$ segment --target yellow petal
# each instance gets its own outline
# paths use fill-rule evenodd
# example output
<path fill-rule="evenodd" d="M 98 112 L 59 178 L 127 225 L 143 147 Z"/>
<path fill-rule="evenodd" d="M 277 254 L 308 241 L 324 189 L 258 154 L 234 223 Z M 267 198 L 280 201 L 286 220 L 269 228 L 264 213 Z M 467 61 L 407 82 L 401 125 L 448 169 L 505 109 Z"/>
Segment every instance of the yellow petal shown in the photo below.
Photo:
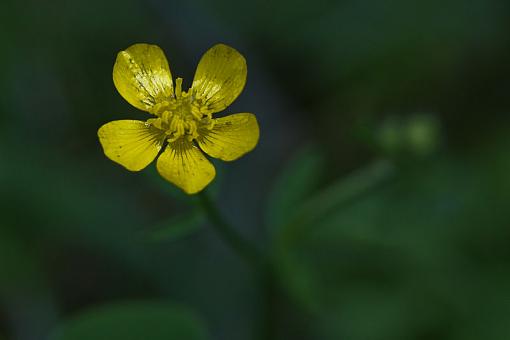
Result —
<path fill-rule="evenodd" d="M 254 148 L 259 140 L 259 127 L 255 115 L 248 113 L 239 113 L 214 120 L 215 124 L 212 130 L 208 130 L 204 128 L 199 131 L 200 136 L 198 139 L 198 143 L 201 149 L 208 154 L 213 157 L 221 159 L 225 161 L 231 161 L 240 157 Z"/>
<path fill-rule="evenodd" d="M 243 90 L 246 81 L 247 71 L 246 62 L 244 58 L 239 52 L 232 48 L 223 44 L 218 44 L 209 49 L 202 57 L 199 63 L 193 80 L 192 89 L 193 93 L 199 104 L 204 106 L 213 113 L 221 111 L 233 102 Z"/>
<path fill-rule="evenodd" d="M 173 85 L 171 74 L 167 60 L 162 50 L 157 45 L 141 44 L 134 44 L 125 50 L 118 53 L 113 72 L 113 81 L 118 91 L 124 99 L 134 106 L 144 111 L 150 112 L 155 105 L 174 96 Z"/>
<path fill-rule="evenodd" d="M 133 120 L 121 120 L 110 122 L 102 126 L 98 131 L 98 136 L 104 152 L 107 157 L 131 171 L 138 171 L 143 169 L 154 160 L 163 145 L 165 138 L 165 134 L 161 131 L 141 121 Z"/>
<path fill-rule="evenodd" d="M 157 163 L 157 168 L 160 175 L 170 182 L 174 184 L 188 194 L 193 194 L 199 192 L 209 184 L 215 176 L 215 168 L 198 148 L 185 138 L 181 138 L 176 141 L 169 144 L 166 149 L 159 157 Z"/>

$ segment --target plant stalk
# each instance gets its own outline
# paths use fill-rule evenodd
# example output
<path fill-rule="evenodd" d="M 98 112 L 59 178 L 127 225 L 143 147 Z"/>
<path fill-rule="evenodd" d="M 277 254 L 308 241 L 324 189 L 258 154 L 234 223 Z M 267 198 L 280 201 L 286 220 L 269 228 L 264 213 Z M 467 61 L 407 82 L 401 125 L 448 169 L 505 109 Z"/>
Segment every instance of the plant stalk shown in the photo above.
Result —
<path fill-rule="evenodd" d="M 210 221 L 212 226 L 227 245 L 240 257 L 260 272 L 264 271 L 267 264 L 267 262 L 265 258 L 256 246 L 238 233 L 224 218 L 206 191 L 204 190 L 198 194 L 200 203 Z"/>

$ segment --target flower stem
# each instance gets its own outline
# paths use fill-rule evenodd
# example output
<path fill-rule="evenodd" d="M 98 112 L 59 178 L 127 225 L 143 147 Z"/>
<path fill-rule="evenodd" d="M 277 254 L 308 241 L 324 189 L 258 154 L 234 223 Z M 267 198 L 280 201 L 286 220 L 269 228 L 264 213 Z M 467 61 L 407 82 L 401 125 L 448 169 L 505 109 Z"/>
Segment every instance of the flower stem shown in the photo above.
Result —
<path fill-rule="evenodd" d="M 257 271 L 264 271 L 267 262 L 264 256 L 260 252 L 256 246 L 238 233 L 223 217 L 217 207 L 211 199 L 205 190 L 198 194 L 199 201 L 209 220 L 219 235 L 228 245 L 228 246 L 244 260 L 254 267 Z"/>
<path fill-rule="evenodd" d="M 260 333 L 257 337 L 263 340 L 270 340 L 274 339 L 274 333 L 273 306 L 275 283 L 272 263 L 270 258 L 261 253 L 255 245 L 241 235 L 225 220 L 215 204 L 204 190 L 198 194 L 200 203 L 211 223 L 219 235 L 232 250 L 250 265 L 251 265 L 257 275 L 263 297 L 262 301 L 261 316 L 261 324 Z"/>

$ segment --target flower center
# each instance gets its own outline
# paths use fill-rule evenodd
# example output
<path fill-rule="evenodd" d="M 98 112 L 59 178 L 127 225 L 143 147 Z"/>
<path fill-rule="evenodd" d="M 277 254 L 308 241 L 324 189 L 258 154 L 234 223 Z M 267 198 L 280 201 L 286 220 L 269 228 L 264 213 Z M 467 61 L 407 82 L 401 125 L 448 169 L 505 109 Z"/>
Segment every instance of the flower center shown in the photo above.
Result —
<path fill-rule="evenodd" d="M 175 97 L 157 104 L 153 108 L 153 112 L 158 118 L 150 119 L 146 122 L 165 132 L 168 137 L 168 141 L 172 142 L 182 137 L 186 137 L 190 141 L 199 137 L 199 131 L 204 128 L 208 130 L 212 129 L 214 125 L 214 121 L 211 117 L 210 113 L 204 111 L 196 100 L 195 102 L 190 90 L 189 92 L 182 91 L 182 78 L 176 78 Z"/>

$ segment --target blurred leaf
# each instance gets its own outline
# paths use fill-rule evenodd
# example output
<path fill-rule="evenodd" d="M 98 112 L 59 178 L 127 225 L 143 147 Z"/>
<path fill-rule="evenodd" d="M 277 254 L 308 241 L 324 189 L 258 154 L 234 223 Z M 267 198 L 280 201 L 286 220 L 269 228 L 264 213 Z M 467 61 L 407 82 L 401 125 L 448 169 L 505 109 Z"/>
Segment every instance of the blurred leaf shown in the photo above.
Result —
<path fill-rule="evenodd" d="M 336 339 L 335 335 L 347 339 L 381 339 L 385 338 L 387 334 L 391 334 L 396 339 L 404 339 L 401 328 L 402 324 L 410 322 L 418 313 L 408 313 L 413 306 L 409 296 L 400 296 L 392 292 L 387 292 L 383 290 L 364 287 L 352 288 L 345 292 L 344 299 L 341 310 L 337 310 L 332 313 L 331 318 L 326 317 L 321 323 L 323 329 L 321 339 Z M 371 327 L 365 327 L 368 322 Z"/>
<path fill-rule="evenodd" d="M 66 321 L 51 335 L 50 340 L 147 340 L 167 340 L 171 339 L 186 340 L 203 340 L 207 338 L 205 327 L 195 315 L 185 308 L 169 304 L 154 302 L 127 302 L 92 309 Z"/>
<path fill-rule="evenodd" d="M 509 161 L 507 156 L 508 140 L 500 138 L 496 143 L 491 143 L 460 157 L 451 155 L 415 164 L 399 171 L 393 180 L 382 186 L 373 187 L 368 177 L 356 175 L 335 185 L 311 199 L 307 209 L 318 212 L 311 218 L 300 218 L 284 230 L 284 242 L 278 243 L 277 257 L 281 281 L 298 305 L 317 317 L 317 331 L 320 339 L 451 339 L 454 326 L 462 328 L 468 323 L 473 330 L 473 339 L 496 339 L 498 334 L 503 334 L 509 309 L 507 287 L 510 266 L 508 202 L 510 198 Z M 306 216 L 314 215 L 304 208 L 299 210 Z M 370 188 L 370 194 L 358 195 Z M 373 325 L 375 329 L 367 330 L 367 324 Z"/>
<path fill-rule="evenodd" d="M 279 228 L 290 221 L 296 213 L 296 209 L 319 185 L 325 161 L 324 154 L 317 145 L 309 145 L 300 150 L 294 157 L 289 160 L 285 167 L 281 172 L 272 189 L 268 200 L 266 214 L 266 222 L 270 232 L 274 232 Z"/>
<path fill-rule="evenodd" d="M 201 210 L 197 209 L 187 213 L 172 217 L 153 228 L 148 232 L 147 238 L 151 241 L 156 241 L 156 242 L 176 240 L 187 236 L 199 230 L 205 220 L 205 216 Z"/>
<path fill-rule="evenodd" d="M 344 205 L 361 196 L 368 193 L 382 183 L 390 178 L 394 173 L 394 166 L 390 163 L 386 161 L 378 161 L 346 178 L 342 178 L 331 184 L 316 194 L 307 199 L 303 204 L 293 207 L 294 218 L 285 227 L 286 237 L 296 237 L 302 233 L 306 232 L 307 226 L 313 226 L 313 223 L 324 218 L 329 214 L 338 210 Z"/>
<path fill-rule="evenodd" d="M 510 271 L 503 271 L 497 270 L 485 275 L 474 279 L 475 286 L 472 281 L 468 286 L 475 287 L 480 287 L 480 290 L 483 294 L 473 291 L 471 297 L 477 305 L 477 309 L 468 310 L 471 319 L 469 323 L 464 323 L 455 329 L 455 336 L 451 337 L 455 340 L 479 340 L 477 339 L 489 340 L 510 339 L 510 291 L 508 288 L 510 285 Z"/>

